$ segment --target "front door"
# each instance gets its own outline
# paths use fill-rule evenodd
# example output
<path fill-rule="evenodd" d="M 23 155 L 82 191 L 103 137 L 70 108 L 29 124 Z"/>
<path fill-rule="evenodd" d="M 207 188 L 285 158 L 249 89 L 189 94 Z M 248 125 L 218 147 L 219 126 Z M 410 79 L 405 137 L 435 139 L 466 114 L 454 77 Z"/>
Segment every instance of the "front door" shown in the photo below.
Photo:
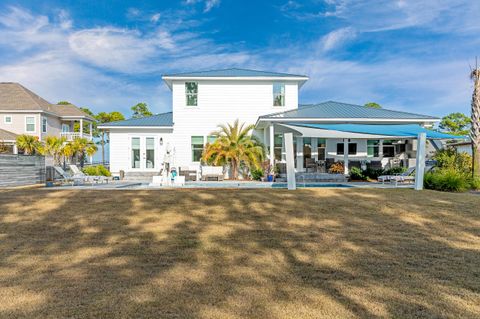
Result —
<path fill-rule="evenodd" d="M 131 169 L 134 170 L 154 170 L 159 165 L 156 162 L 156 148 L 155 137 L 140 137 L 132 136 L 131 139 L 131 157 L 130 155 Z"/>

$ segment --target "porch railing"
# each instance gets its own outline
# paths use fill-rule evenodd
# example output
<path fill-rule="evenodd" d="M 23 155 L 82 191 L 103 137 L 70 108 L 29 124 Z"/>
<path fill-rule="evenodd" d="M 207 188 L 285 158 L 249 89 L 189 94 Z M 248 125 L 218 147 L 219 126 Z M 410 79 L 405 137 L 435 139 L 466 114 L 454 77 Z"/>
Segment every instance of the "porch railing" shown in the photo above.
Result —
<path fill-rule="evenodd" d="M 66 138 L 69 141 L 71 141 L 77 138 L 79 138 L 81 137 L 79 132 L 61 132 L 61 136 Z M 89 134 L 83 133 L 83 138 L 88 138 L 86 139 L 91 140 L 92 138 L 93 137 Z"/>

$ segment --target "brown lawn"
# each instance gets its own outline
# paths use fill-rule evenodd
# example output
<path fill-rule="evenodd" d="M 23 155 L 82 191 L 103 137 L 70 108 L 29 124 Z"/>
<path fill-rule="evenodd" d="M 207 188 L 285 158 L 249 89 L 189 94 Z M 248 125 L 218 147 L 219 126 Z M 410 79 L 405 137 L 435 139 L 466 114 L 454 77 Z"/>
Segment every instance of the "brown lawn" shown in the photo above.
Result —
<path fill-rule="evenodd" d="M 417 192 L 410 190 L 309 189 L 290 192 L 283 190 L 193 190 L 111 191 L 75 190 L 24 190 L 0 190 L 0 318 L 243 318 L 247 317 L 268 318 L 403 318 L 480 317 L 480 196 L 469 194 L 449 194 L 429 191 Z"/>

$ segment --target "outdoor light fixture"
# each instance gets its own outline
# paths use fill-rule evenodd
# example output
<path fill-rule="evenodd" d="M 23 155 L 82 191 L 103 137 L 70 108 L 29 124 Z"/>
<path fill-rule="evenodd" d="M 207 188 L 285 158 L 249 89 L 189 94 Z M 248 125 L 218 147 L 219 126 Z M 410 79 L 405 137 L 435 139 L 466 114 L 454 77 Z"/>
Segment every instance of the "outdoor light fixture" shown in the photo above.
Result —
<path fill-rule="evenodd" d="M 160 138 L 159 142 L 161 147 L 163 144 L 163 138 Z"/>

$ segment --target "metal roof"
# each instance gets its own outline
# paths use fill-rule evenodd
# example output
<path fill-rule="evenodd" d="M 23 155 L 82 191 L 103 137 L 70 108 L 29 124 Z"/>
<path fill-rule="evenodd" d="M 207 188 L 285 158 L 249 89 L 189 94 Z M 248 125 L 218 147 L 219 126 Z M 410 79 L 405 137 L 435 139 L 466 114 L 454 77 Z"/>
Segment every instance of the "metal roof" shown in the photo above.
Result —
<path fill-rule="evenodd" d="M 416 137 L 420 133 L 426 133 L 428 139 L 462 139 L 466 137 L 462 136 L 457 136 L 443 133 L 427 129 L 417 124 L 390 124 L 386 125 L 378 124 L 319 124 L 297 123 L 288 123 L 289 125 L 297 127 L 304 127 L 325 130 L 346 132 L 364 134 L 397 137 Z"/>
<path fill-rule="evenodd" d="M 304 75 L 299 75 L 284 73 L 271 72 L 255 70 L 248 69 L 232 68 L 227 69 L 211 70 L 192 72 L 183 73 L 169 74 L 163 75 L 163 77 L 222 77 L 294 77 L 309 78 Z"/>
<path fill-rule="evenodd" d="M 173 121 L 172 112 L 166 112 L 168 113 L 163 113 L 151 116 L 140 118 L 134 118 L 121 121 L 117 121 L 103 124 L 98 126 L 99 128 L 106 127 L 140 127 L 145 126 L 143 127 L 169 126 L 173 126 Z"/>
<path fill-rule="evenodd" d="M 413 119 L 438 120 L 438 118 L 431 116 L 405 112 L 385 109 L 379 109 L 367 107 L 359 105 L 350 104 L 332 101 L 328 101 L 323 103 L 308 105 L 300 105 L 298 109 L 275 113 L 267 115 L 261 116 L 260 119 L 278 118 L 295 119 L 303 118 L 320 119 L 399 119 L 404 120 Z"/>

